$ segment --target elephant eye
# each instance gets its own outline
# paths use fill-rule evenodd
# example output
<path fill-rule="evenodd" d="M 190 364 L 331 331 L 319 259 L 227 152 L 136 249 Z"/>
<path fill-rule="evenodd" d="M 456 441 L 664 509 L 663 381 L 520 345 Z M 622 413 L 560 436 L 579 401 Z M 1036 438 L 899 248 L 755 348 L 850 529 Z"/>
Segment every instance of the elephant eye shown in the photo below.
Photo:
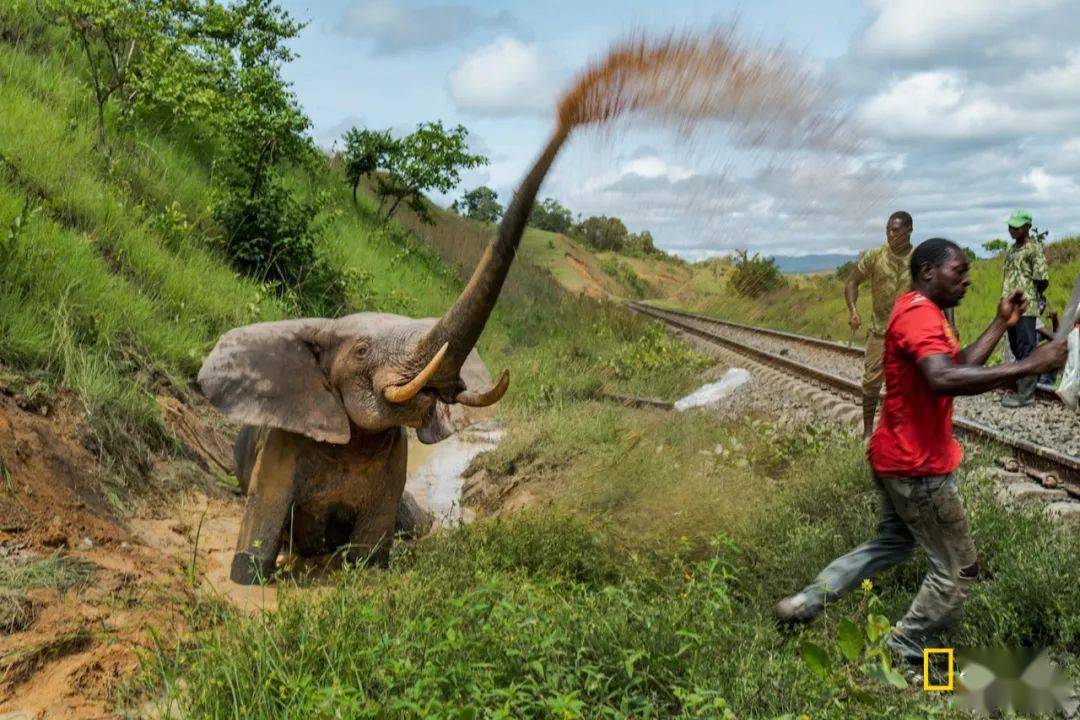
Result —
<path fill-rule="evenodd" d="M 367 355 L 369 348 L 367 343 L 357 343 L 354 349 L 354 354 L 358 357 L 364 357 Z"/>

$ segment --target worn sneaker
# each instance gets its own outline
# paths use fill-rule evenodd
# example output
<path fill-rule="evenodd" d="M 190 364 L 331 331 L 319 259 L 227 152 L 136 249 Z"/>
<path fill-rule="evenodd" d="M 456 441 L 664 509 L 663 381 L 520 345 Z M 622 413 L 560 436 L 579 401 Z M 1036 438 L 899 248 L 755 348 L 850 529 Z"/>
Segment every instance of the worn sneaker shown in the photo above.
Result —
<path fill-rule="evenodd" d="M 823 611 L 823 605 L 804 592 L 800 592 L 783 599 L 774 606 L 773 613 L 777 621 L 785 625 L 805 624 L 813 621 Z"/>
<path fill-rule="evenodd" d="M 1019 408 L 1028 406 L 1034 403 L 1034 399 L 1030 397 L 1026 397 L 1017 393 L 1004 396 L 1001 401 L 1001 406 L 1008 408 Z"/>

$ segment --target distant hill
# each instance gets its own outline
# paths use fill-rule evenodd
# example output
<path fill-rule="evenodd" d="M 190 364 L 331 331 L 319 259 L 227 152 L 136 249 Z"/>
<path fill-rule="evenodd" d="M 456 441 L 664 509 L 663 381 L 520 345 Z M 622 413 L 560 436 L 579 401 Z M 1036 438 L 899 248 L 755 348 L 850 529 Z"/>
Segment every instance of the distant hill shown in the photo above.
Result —
<path fill-rule="evenodd" d="M 785 273 L 791 274 L 810 273 L 831 270 L 848 261 L 855 259 L 859 256 L 852 254 L 812 254 L 801 256 L 791 256 L 781 255 L 773 256 L 777 266 Z"/>

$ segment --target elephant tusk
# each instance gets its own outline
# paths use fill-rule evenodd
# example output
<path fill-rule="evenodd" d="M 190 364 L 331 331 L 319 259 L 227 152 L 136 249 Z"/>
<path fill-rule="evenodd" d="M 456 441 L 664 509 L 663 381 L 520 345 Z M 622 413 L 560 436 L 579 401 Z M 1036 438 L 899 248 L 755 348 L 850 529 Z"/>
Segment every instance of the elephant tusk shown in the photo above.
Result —
<path fill-rule="evenodd" d="M 499 401 L 503 396 L 507 390 L 509 385 L 509 371 L 505 369 L 499 380 L 493 387 L 486 391 L 482 392 L 470 390 L 465 390 L 459 393 L 455 397 L 455 401 L 463 405 L 471 407 L 487 407 Z"/>
<path fill-rule="evenodd" d="M 448 351 L 449 343 L 444 343 L 427 365 L 410 381 L 401 385 L 391 385 L 384 388 L 383 395 L 388 402 L 398 404 L 407 402 L 417 395 L 436 372 Z"/>

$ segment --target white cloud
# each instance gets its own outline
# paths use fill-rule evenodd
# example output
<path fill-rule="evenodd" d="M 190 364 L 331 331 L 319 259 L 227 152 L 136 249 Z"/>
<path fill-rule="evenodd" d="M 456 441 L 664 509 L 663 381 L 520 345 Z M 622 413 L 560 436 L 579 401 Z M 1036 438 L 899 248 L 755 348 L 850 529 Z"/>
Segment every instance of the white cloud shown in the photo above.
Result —
<path fill-rule="evenodd" d="M 1037 12 L 1061 4 L 1061 0 L 870 0 L 868 4 L 875 15 L 857 43 L 857 50 L 868 56 L 897 60 L 920 60 L 938 57 L 962 44 L 984 41 L 999 34 L 1025 27 L 1024 20 Z"/>
<path fill-rule="evenodd" d="M 1023 182 L 1031 187 L 1040 198 L 1061 201 L 1069 197 L 1074 197 L 1080 187 L 1072 177 L 1048 173 L 1043 167 L 1037 167 L 1032 169 L 1023 176 Z"/>
<path fill-rule="evenodd" d="M 948 140 L 970 140 L 1001 137 L 1020 134 L 1029 130 L 1034 119 L 1024 112 L 994 100 L 984 87 L 970 85 L 964 73 L 953 70 L 935 70 L 915 73 L 894 82 L 864 103 L 859 114 L 860 119 L 879 135 L 889 138 L 914 138 Z"/>
<path fill-rule="evenodd" d="M 450 3 L 442 4 L 419 5 L 408 0 L 353 0 L 346 9 L 342 18 L 340 29 L 347 34 L 371 40 L 376 54 L 393 54 L 416 50 L 428 49 L 454 43 L 482 29 L 508 27 L 514 24 L 512 16 L 505 11 L 493 14 L 479 13 L 466 5 Z"/>
<path fill-rule="evenodd" d="M 557 67 L 536 44 L 526 43 L 510 37 L 502 37 L 466 56 L 450 73 L 448 80 L 450 97 L 459 110 L 476 115 L 501 116 L 547 114 L 552 113 L 559 88 L 558 80 L 560 74 Z"/>

